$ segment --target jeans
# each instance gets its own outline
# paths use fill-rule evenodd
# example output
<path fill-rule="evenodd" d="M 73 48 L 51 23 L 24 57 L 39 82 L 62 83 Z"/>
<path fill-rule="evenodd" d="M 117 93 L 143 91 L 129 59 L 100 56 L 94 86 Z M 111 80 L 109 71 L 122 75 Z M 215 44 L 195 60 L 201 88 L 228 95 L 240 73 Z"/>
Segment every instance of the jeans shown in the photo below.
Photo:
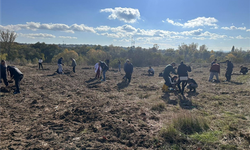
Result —
<path fill-rule="evenodd" d="M 214 76 L 216 76 L 216 80 L 219 81 L 219 76 L 218 78 L 219 73 L 217 72 L 210 72 L 209 82 L 210 81 L 212 81 Z"/>
<path fill-rule="evenodd" d="M 121 72 L 121 65 L 119 64 L 118 68 L 119 66 L 119 72 Z"/>
<path fill-rule="evenodd" d="M 61 74 L 63 70 L 62 65 L 63 64 L 58 64 L 58 70 L 59 74 Z"/>
<path fill-rule="evenodd" d="M 182 81 L 179 79 L 177 84 L 180 91 L 182 95 L 183 95 L 185 87 L 187 84 L 187 80 L 182 80 Z M 180 85 L 182 82 L 182 87 L 180 87 Z"/>
<path fill-rule="evenodd" d="M 230 81 L 231 79 L 231 75 L 233 70 L 227 70 L 225 74 L 226 80 L 226 81 Z"/>
<path fill-rule="evenodd" d="M 107 80 L 106 79 L 106 76 L 105 75 L 107 70 L 103 70 L 103 81 Z"/>
<path fill-rule="evenodd" d="M 21 79 L 22 81 L 23 75 L 21 75 L 13 79 L 15 80 L 16 92 L 21 92 L 19 91 L 20 83 Z"/>
<path fill-rule="evenodd" d="M 126 75 L 124 76 L 126 79 L 127 80 L 128 78 L 128 83 L 130 83 L 131 79 L 132 73 L 126 73 Z"/>
<path fill-rule="evenodd" d="M 43 66 L 42 63 L 39 63 L 39 68 L 40 70 L 40 66 L 43 70 Z"/>

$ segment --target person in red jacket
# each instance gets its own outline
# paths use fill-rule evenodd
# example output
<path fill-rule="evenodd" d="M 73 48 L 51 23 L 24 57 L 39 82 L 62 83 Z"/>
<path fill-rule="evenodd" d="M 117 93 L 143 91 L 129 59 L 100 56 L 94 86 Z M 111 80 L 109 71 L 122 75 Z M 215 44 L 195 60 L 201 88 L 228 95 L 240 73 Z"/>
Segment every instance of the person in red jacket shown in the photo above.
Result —
<path fill-rule="evenodd" d="M 212 63 L 210 70 L 210 74 L 209 81 L 212 82 L 213 81 L 213 77 L 216 76 L 216 82 L 221 82 L 219 80 L 220 68 L 220 64 L 218 63 L 214 63 L 213 65 Z"/>

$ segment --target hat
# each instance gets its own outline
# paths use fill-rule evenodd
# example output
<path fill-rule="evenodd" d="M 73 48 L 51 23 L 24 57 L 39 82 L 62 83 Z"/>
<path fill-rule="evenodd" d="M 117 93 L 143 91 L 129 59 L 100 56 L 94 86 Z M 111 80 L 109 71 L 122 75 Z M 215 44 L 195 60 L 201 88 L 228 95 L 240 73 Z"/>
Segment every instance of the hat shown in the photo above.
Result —
<path fill-rule="evenodd" d="M 126 62 L 130 62 L 129 58 L 128 60 L 127 58 Z"/>

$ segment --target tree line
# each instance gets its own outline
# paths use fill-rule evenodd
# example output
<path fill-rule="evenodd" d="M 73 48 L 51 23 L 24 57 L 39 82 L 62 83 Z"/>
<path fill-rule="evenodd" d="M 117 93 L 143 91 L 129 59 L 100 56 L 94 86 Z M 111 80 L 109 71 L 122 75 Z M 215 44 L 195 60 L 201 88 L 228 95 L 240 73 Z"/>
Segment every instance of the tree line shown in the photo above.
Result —
<path fill-rule="evenodd" d="M 16 64 L 24 65 L 30 63 L 38 63 L 38 59 L 41 58 L 47 63 L 56 63 L 59 57 L 63 57 L 66 64 L 70 64 L 70 57 L 75 58 L 78 64 L 93 65 L 100 60 L 110 59 L 110 67 L 118 67 L 118 60 L 124 63 L 126 59 L 130 59 L 133 64 L 138 67 L 149 66 L 165 65 L 171 62 L 176 62 L 178 63 L 182 60 L 186 62 L 201 63 L 205 63 L 210 62 L 216 58 L 221 61 L 228 59 L 235 63 L 250 63 L 250 50 L 246 51 L 239 49 L 233 47 L 231 51 L 226 53 L 221 51 L 215 51 L 211 50 L 209 51 L 206 45 L 199 45 L 195 43 L 187 44 L 183 43 L 176 49 L 171 48 L 163 50 L 159 50 L 159 46 L 156 44 L 151 48 L 133 47 L 129 47 L 125 49 L 123 47 L 110 45 L 108 46 L 95 45 L 93 46 L 84 45 L 80 47 L 73 47 L 69 48 L 59 47 L 59 45 L 42 43 L 38 42 L 34 44 L 23 44 L 15 42 L 16 34 L 15 32 L 5 31 L 1 31 L 1 43 L 0 47 L 1 49 L 0 58 L 5 60 L 10 61 Z"/>

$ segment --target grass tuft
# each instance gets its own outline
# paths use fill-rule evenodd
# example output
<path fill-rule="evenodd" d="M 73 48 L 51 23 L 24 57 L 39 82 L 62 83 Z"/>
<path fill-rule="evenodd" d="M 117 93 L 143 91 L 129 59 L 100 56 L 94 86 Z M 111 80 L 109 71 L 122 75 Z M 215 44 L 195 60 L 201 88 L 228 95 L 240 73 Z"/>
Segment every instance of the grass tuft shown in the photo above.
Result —
<path fill-rule="evenodd" d="M 166 107 L 165 103 L 160 103 L 153 105 L 151 109 L 151 110 L 156 111 L 162 112 L 163 111 L 167 108 Z"/>
<path fill-rule="evenodd" d="M 222 135 L 222 131 L 207 131 L 209 132 L 197 133 L 196 133 L 190 136 L 192 138 L 198 141 L 205 142 L 203 143 L 214 142 L 219 141 L 219 137 Z"/>

